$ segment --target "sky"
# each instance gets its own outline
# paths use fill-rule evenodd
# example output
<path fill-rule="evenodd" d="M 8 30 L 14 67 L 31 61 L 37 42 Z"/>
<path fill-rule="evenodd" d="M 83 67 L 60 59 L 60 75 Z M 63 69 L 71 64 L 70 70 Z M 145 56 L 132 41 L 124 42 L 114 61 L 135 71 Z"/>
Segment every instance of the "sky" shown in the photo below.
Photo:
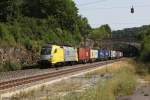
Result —
<path fill-rule="evenodd" d="M 144 25 L 149 25 L 150 23 L 150 0 L 74 0 L 79 10 L 79 14 L 83 16 L 83 17 L 87 17 L 90 24 L 93 28 L 99 27 L 100 26 L 104 24 L 109 24 L 113 31 L 114 30 L 119 30 L 124 28 L 137 27 Z M 133 5 L 136 13 L 132 14 L 130 13 L 130 9 L 132 6 Z"/>

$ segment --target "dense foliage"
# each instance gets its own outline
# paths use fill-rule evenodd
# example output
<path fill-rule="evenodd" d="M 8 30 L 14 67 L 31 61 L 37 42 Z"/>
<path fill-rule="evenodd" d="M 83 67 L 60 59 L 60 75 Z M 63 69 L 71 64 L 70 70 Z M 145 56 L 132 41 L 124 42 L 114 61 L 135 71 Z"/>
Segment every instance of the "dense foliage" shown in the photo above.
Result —
<path fill-rule="evenodd" d="M 0 36 L 1 46 L 12 45 L 18 45 L 18 43 L 25 46 L 27 49 L 32 50 L 39 50 L 40 46 L 44 43 L 49 42 L 61 44 L 77 45 L 81 42 L 83 38 L 82 36 L 86 36 L 87 33 L 88 35 L 91 28 L 86 18 L 84 18 L 79 15 L 78 14 L 78 10 L 75 4 L 72 0 L 1 0 L 0 3 Z"/>
<path fill-rule="evenodd" d="M 100 41 L 105 38 L 109 38 L 110 37 L 112 32 L 111 33 L 111 29 L 110 26 L 106 24 L 107 25 L 103 25 L 97 28 L 93 29 L 92 30 L 91 34 L 89 34 L 89 38 L 93 40 L 94 40 L 94 46 L 96 47 L 100 47 L 101 46 Z"/>
<path fill-rule="evenodd" d="M 142 43 L 142 45 L 139 58 L 141 58 L 139 59 L 145 62 L 149 62 L 150 60 L 150 25 L 145 25 L 141 27 L 131 28 L 129 28 L 122 30 L 115 31 L 111 34 L 114 34 L 111 36 L 116 37 L 129 37 L 134 38 L 138 40 Z"/>
<path fill-rule="evenodd" d="M 90 35 L 91 39 L 96 40 L 101 40 L 102 38 L 106 38 L 107 37 L 108 38 L 111 34 L 111 27 L 110 29 L 109 25 L 105 24 L 107 25 L 103 25 L 98 28 L 93 29 L 93 31 L 91 35 L 90 33 L 91 37 Z"/>
<path fill-rule="evenodd" d="M 92 37 L 99 35 L 98 39 L 99 38 L 106 33 L 108 33 L 107 29 L 110 29 L 108 25 L 105 25 L 97 29 L 92 30 L 92 29 L 88 22 L 87 18 L 83 17 L 82 16 L 78 14 L 78 9 L 75 4 L 73 0 L 0 0 L 0 48 L 9 48 L 13 47 L 20 48 L 25 47 L 25 49 L 33 54 L 32 56 L 38 55 L 40 52 L 42 45 L 49 42 L 49 43 L 61 45 L 69 45 L 79 47 L 85 45 L 82 43 L 86 43 L 87 38 Z M 13 62 L 9 59 L 6 56 L 6 60 L 10 60 L 11 61 L 0 61 L 0 65 L 1 71 L 13 70 L 18 69 L 18 62 Z M 15 64 L 16 63 L 16 66 L 14 66 Z M 91 38 L 94 39 L 96 38 Z"/>
<path fill-rule="evenodd" d="M 142 37 L 142 47 L 140 59 L 143 61 L 148 62 L 150 61 L 150 27 L 149 27 L 146 32 L 143 33 L 141 37 Z"/>
<path fill-rule="evenodd" d="M 145 32 L 150 26 L 149 25 L 145 25 L 141 27 L 127 28 L 126 28 L 122 30 L 113 31 L 112 33 L 113 35 L 111 36 L 116 37 L 128 37 L 135 38 L 139 40 L 141 40 L 143 38 L 143 34 L 142 36 L 143 32 Z"/>

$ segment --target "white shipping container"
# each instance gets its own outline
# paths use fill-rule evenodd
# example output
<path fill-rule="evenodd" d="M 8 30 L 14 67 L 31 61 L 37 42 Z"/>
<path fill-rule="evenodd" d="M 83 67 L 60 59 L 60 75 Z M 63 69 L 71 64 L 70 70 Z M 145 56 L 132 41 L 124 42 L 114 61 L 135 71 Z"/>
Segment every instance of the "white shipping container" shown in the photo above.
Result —
<path fill-rule="evenodd" d="M 115 58 L 116 56 L 116 51 L 111 50 L 111 58 Z"/>
<path fill-rule="evenodd" d="M 97 59 L 98 57 L 98 50 L 95 50 L 91 49 L 90 54 L 91 55 L 90 58 L 93 59 Z"/>

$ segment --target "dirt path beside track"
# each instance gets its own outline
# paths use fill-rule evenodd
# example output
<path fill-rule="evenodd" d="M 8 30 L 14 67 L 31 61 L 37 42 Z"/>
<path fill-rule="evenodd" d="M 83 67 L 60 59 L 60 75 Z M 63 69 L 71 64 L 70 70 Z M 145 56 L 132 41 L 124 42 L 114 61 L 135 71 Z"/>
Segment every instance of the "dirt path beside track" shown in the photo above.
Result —
<path fill-rule="evenodd" d="M 147 82 L 141 79 L 137 80 L 139 81 L 139 84 L 135 90 L 133 94 L 134 95 L 128 96 L 118 97 L 117 100 L 150 100 L 150 83 Z"/>

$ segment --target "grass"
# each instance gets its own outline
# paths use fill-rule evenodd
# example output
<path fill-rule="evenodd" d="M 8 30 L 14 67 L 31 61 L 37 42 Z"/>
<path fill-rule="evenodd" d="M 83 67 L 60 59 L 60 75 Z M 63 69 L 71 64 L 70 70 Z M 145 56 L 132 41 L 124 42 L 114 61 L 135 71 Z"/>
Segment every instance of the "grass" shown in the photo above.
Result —
<path fill-rule="evenodd" d="M 110 74 L 111 76 L 112 77 L 108 78 L 103 77 L 99 79 L 95 86 L 90 87 L 83 89 L 81 88 L 85 85 L 87 85 L 83 83 L 84 79 L 78 80 L 80 81 L 69 79 L 71 80 L 66 80 L 53 84 L 49 86 L 43 86 L 39 89 L 34 91 L 24 92 L 21 93 L 16 95 L 18 97 L 17 100 L 19 100 L 25 98 L 29 98 L 29 100 L 32 100 L 31 97 L 35 97 L 40 95 L 38 94 L 44 94 L 44 96 L 42 95 L 42 100 L 116 100 L 116 97 L 119 96 L 129 95 L 132 94 L 137 85 L 137 80 L 140 76 L 140 78 L 144 78 L 145 80 L 149 80 L 150 78 L 149 70 L 148 69 L 145 65 L 146 64 L 140 64 L 135 61 L 131 59 L 127 59 L 124 61 L 122 61 L 107 65 L 103 68 L 99 70 L 85 74 L 85 78 L 88 80 L 92 79 L 93 76 L 95 76 L 99 77 L 103 75 Z M 83 90 L 81 91 L 76 91 L 78 90 Z"/>
<path fill-rule="evenodd" d="M 107 80 L 107 79 L 102 82 L 100 80 L 94 88 L 91 88 L 87 90 L 83 93 L 79 94 L 70 94 L 66 96 L 65 96 L 63 100 L 116 100 L 116 96 L 120 96 L 132 94 L 133 90 L 135 89 L 136 83 L 136 75 L 135 75 L 133 70 L 131 69 L 133 68 L 125 67 L 127 66 L 120 68 L 118 66 L 118 70 L 115 69 L 113 73 L 113 78 Z M 99 71 L 103 73 L 105 69 Z M 97 75 L 97 72 L 96 73 Z"/>
<path fill-rule="evenodd" d="M 135 69 L 136 73 L 137 76 L 138 74 L 138 77 L 145 80 L 146 81 L 150 82 L 150 63 L 145 63 L 138 60 L 133 60 L 135 61 L 132 60 L 129 62 L 128 63 L 133 65 Z"/>
<path fill-rule="evenodd" d="M 76 81 L 65 82 L 67 81 L 62 81 L 53 85 L 55 86 L 47 89 L 52 90 L 54 90 L 54 92 L 62 92 L 69 91 L 73 91 L 77 89 L 80 89 L 81 85 L 81 83 L 77 81 L 75 82 Z"/>
<path fill-rule="evenodd" d="M 11 99 L 12 100 L 17 100 L 24 99 L 28 97 L 28 98 L 32 98 L 32 100 L 35 95 L 34 94 L 36 90 L 32 90 L 28 92 L 22 91 L 21 92 L 17 94 L 12 96 Z"/>
<path fill-rule="evenodd" d="M 149 82 L 150 84 L 150 74 L 148 74 L 144 76 L 143 77 L 144 80 Z"/>
<path fill-rule="evenodd" d="M 25 100 L 23 99 L 32 100 L 33 98 L 37 99 L 36 98 L 40 99 L 38 98 L 43 98 L 39 100 L 55 100 L 57 97 L 57 99 L 61 98 L 60 95 L 62 96 L 65 95 L 70 92 L 76 90 L 80 89 L 82 84 L 80 81 L 73 81 L 75 80 L 71 81 L 65 80 L 57 83 L 55 83 L 53 84 L 49 86 L 50 85 L 44 85 L 37 89 L 34 89 L 30 91 L 22 91 L 17 94 L 13 95 L 11 98 L 11 100 L 23 100 L 21 99 Z M 50 96 L 51 95 L 53 96 Z"/>
<path fill-rule="evenodd" d="M 94 75 L 97 75 L 102 74 L 100 75 L 107 73 L 115 73 L 119 70 L 123 68 L 128 66 L 129 69 L 133 71 L 135 71 L 135 67 L 133 65 L 133 60 L 127 59 L 125 60 L 127 61 L 122 61 L 107 65 L 104 66 L 106 67 L 99 70 L 96 70 L 96 71 L 85 74 L 85 76 L 90 78 Z"/>

